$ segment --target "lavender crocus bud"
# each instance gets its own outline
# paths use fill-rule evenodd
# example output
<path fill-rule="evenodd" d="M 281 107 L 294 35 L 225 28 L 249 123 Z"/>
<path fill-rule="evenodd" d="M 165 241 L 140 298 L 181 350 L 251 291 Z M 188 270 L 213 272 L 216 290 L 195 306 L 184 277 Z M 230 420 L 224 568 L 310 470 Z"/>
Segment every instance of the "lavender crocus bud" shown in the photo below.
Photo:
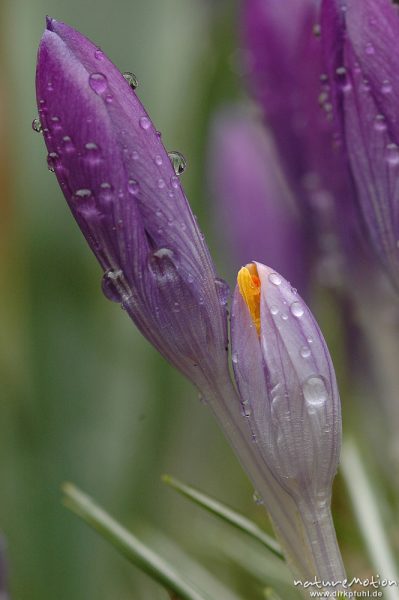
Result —
<path fill-rule="evenodd" d="M 296 203 L 281 166 L 274 142 L 269 132 L 259 124 L 255 118 L 243 108 L 231 108 L 220 112 L 215 118 L 211 132 L 209 146 L 211 184 L 217 215 L 219 236 L 227 247 L 229 262 L 235 264 L 244 264 L 256 256 L 260 261 L 275 265 L 278 270 L 287 274 L 290 280 L 303 291 L 308 289 L 310 268 L 308 258 L 309 244 L 297 210 Z"/>
<path fill-rule="evenodd" d="M 54 171 L 75 219 L 104 271 L 103 289 L 107 297 L 121 303 L 140 330 L 161 353 L 204 392 L 214 382 L 227 377 L 227 330 L 225 305 L 228 288 L 216 275 L 206 244 L 191 211 L 172 161 L 176 156 L 169 157 L 155 128 L 134 90 L 135 81 L 131 74 L 125 78 L 101 50 L 81 34 L 65 24 L 49 19 L 39 47 L 36 84 L 40 121 L 48 151 L 49 168 Z"/>
<path fill-rule="evenodd" d="M 331 101 L 334 105 L 337 124 L 346 152 L 349 165 L 356 188 L 358 205 L 368 238 L 375 253 L 394 285 L 399 286 L 399 207 L 398 195 L 399 175 L 399 113 L 397 100 L 399 92 L 399 58 L 396 50 L 399 37 L 399 8 L 390 0 L 324 0 L 322 6 L 322 38 L 325 60 L 331 87 Z"/>
<path fill-rule="evenodd" d="M 232 320 L 232 345 L 234 373 L 248 425 L 261 458 L 280 485 L 293 500 L 304 528 L 305 544 L 313 561 L 315 573 L 326 580 L 341 580 L 344 574 L 330 513 L 330 505 L 332 482 L 337 470 L 341 441 L 341 420 L 339 396 L 333 367 L 325 341 L 312 314 L 295 289 L 278 273 L 259 263 L 251 263 L 240 270 L 234 297 Z M 285 528 L 285 523 L 274 523 L 278 531 Z"/>

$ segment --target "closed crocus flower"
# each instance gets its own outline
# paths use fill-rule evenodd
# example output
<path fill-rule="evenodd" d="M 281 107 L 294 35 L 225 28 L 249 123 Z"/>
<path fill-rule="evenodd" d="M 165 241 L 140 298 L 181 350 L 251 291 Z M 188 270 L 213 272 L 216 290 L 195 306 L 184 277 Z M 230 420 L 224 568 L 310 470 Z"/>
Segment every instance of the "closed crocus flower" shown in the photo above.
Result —
<path fill-rule="evenodd" d="M 236 107 L 221 111 L 216 117 L 212 127 L 209 144 L 210 168 L 210 185 L 216 208 L 219 237 L 228 249 L 229 262 L 236 264 L 244 264 L 256 257 L 260 261 L 275 265 L 278 270 L 285 273 L 292 283 L 305 292 L 309 281 L 308 241 L 298 213 L 296 203 L 281 167 L 272 137 L 259 123 L 254 116 L 243 108 Z"/>
<path fill-rule="evenodd" d="M 37 99 L 41 125 L 47 146 L 49 167 L 54 171 L 72 212 L 104 272 L 103 289 L 108 298 L 121 303 L 141 331 L 162 354 L 204 391 L 214 382 L 227 377 L 226 285 L 217 278 L 208 250 L 191 211 L 171 161 L 155 128 L 133 89 L 134 79 L 130 74 L 127 81 L 101 50 L 72 28 L 49 18 L 40 44 L 37 69 Z"/>
<path fill-rule="evenodd" d="M 232 318 L 232 356 L 235 376 L 247 422 L 260 456 L 274 477 L 294 502 L 305 533 L 303 552 L 308 558 L 313 574 L 325 580 L 340 581 L 345 575 L 330 514 L 330 503 L 332 482 L 337 470 L 341 440 L 341 421 L 339 396 L 334 371 L 325 341 L 313 316 L 294 288 L 278 273 L 259 263 L 251 263 L 240 270 L 234 298 Z M 277 531 L 285 529 L 285 523 L 275 523 Z"/>
<path fill-rule="evenodd" d="M 399 94 L 399 81 L 397 75 L 399 68 L 399 58 L 396 50 L 399 37 L 399 8 L 390 0 L 324 0 L 322 7 L 322 37 L 326 64 L 331 84 L 331 101 L 334 105 L 338 128 L 345 147 L 349 165 L 356 188 L 358 203 L 368 238 L 377 256 L 395 285 L 399 286 L 399 204 L 398 197 L 399 175 L 399 115 L 397 99 Z"/>

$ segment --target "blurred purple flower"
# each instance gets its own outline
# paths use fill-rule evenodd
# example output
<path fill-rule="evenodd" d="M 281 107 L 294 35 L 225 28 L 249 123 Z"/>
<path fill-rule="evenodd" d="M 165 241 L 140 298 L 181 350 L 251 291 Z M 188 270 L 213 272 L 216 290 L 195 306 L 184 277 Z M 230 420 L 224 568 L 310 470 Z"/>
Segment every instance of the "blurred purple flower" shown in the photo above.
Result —
<path fill-rule="evenodd" d="M 228 289 L 225 283 L 217 279 L 212 261 L 202 235 L 194 218 L 170 159 L 153 124 L 129 83 L 99 48 L 71 27 L 48 18 L 47 27 L 40 44 L 37 69 L 37 99 L 41 124 L 46 142 L 50 169 L 54 171 L 74 216 L 104 271 L 103 289 L 107 297 L 121 303 L 141 331 L 161 353 L 202 390 L 214 382 L 227 377 L 227 336 L 226 307 Z"/>
<path fill-rule="evenodd" d="M 399 37 L 399 9 L 389 0 L 324 0 L 322 7 L 322 23 L 324 54 L 331 86 L 331 101 L 334 107 L 339 129 L 347 154 L 349 165 L 356 188 L 358 203 L 372 247 L 395 285 L 399 287 L 399 118 L 397 100 L 399 93 L 399 58 L 395 51 Z"/>
<path fill-rule="evenodd" d="M 218 215 L 218 232 L 228 250 L 229 262 L 238 265 L 246 264 L 254 259 L 272 264 L 305 294 L 309 281 L 309 267 L 306 263 L 308 249 L 306 239 L 292 194 L 282 171 L 273 141 L 268 133 L 245 110 L 231 109 L 220 113 L 215 119 L 210 138 L 210 159 L 211 185 Z"/>
<path fill-rule="evenodd" d="M 242 9 L 242 35 L 247 53 L 247 67 L 250 86 L 262 109 L 265 118 L 273 133 L 293 189 L 301 196 L 305 191 L 310 177 L 317 178 L 320 164 L 331 151 L 331 127 L 325 116 L 331 109 L 331 105 L 325 102 L 326 97 L 320 79 L 322 72 L 322 60 L 318 21 L 318 0 L 271 0 L 267 2 L 260 0 L 243 0 Z M 325 108 L 324 113 L 320 108 L 319 103 Z M 319 187 L 323 182 L 316 181 Z"/>
<path fill-rule="evenodd" d="M 309 308 L 285 279 L 273 270 L 259 263 L 252 263 L 240 270 L 234 298 L 232 316 L 232 356 L 235 377 L 248 424 L 263 460 L 280 485 L 294 500 L 308 538 L 311 555 L 319 577 L 337 581 L 344 578 L 344 571 L 331 519 L 330 508 L 332 482 L 337 470 L 341 443 L 341 417 L 339 396 L 333 367 L 325 340 Z"/>

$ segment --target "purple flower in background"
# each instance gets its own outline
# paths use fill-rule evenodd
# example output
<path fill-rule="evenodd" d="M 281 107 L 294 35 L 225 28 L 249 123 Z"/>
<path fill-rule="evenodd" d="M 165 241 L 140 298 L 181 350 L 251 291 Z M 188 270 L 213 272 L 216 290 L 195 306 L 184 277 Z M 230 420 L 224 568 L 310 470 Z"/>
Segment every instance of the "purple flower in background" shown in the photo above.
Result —
<path fill-rule="evenodd" d="M 399 115 L 397 100 L 399 95 L 399 58 L 396 50 L 399 38 L 399 9 L 389 0 L 324 0 L 322 7 L 322 28 L 325 60 L 331 85 L 331 99 L 356 189 L 358 203 L 368 236 L 374 251 L 395 285 L 399 286 Z"/>
<path fill-rule="evenodd" d="M 198 228 L 170 159 L 157 132 L 131 86 L 135 79 L 130 75 L 127 81 L 100 49 L 71 27 L 48 18 L 47 27 L 40 44 L 37 69 L 37 99 L 41 124 L 46 142 L 50 169 L 54 171 L 72 212 L 104 272 L 103 289 L 108 298 L 121 303 L 141 331 L 163 355 L 204 391 L 213 382 L 227 377 L 227 342 L 226 305 L 228 290 L 225 284 L 216 278 L 214 267 L 202 235 Z"/>
<path fill-rule="evenodd" d="M 218 233 L 227 247 L 229 260 L 236 265 L 245 264 L 255 259 L 271 264 L 304 293 L 308 289 L 309 275 L 309 266 L 307 262 L 308 245 L 294 198 L 281 168 L 274 144 L 270 134 L 250 115 L 243 110 L 231 109 L 220 113 L 215 119 L 210 136 L 210 154 L 211 185 L 218 216 Z"/>
<path fill-rule="evenodd" d="M 332 362 L 323 336 L 310 310 L 289 283 L 275 271 L 259 263 L 251 263 L 240 270 L 234 297 L 232 316 L 232 356 L 235 377 L 248 424 L 263 460 L 281 486 L 294 500 L 310 544 L 318 575 L 325 579 L 338 581 L 344 579 L 344 571 L 330 515 L 331 486 L 338 467 L 341 439 L 341 424 L 340 401 Z"/>

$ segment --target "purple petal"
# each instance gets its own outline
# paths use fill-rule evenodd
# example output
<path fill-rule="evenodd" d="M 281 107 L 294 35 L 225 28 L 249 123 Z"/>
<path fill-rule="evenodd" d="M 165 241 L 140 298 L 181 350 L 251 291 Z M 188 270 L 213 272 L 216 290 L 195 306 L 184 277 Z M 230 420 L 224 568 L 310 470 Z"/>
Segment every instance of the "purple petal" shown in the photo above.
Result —
<path fill-rule="evenodd" d="M 398 71 L 399 59 L 393 50 L 399 36 L 399 12 L 388 0 L 368 1 L 349 0 L 343 8 L 335 1 L 326 0 L 323 5 L 323 24 L 325 51 L 332 88 L 332 97 L 340 130 L 346 149 L 349 164 L 356 187 L 358 202 L 368 237 L 377 256 L 389 274 L 394 284 L 399 285 L 399 204 L 398 200 L 399 180 L 399 124 L 396 98 L 399 91 Z"/>
<path fill-rule="evenodd" d="M 37 72 L 37 100 L 50 162 L 74 216 L 104 271 L 103 289 L 107 297 L 121 302 L 141 331 L 167 358 L 199 386 L 226 371 L 226 338 L 225 289 L 223 283 L 216 279 L 213 263 L 159 135 L 138 98 L 120 72 L 100 50 L 82 35 L 65 24 L 50 19 L 39 48 Z"/>
<path fill-rule="evenodd" d="M 219 215 L 219 227 L 220 235 L 227 243 L 229 250 L 228 256 L 233 258 L 236 266 L 247 263 L 255 259 L 273 264 L 294 284 L 304 290 L 308 288 L 310 267 L 307 261 L 309 250 L 306 235 L 296 211 L 295 202 L 281 168 L 272 139 L 257 122 L 242 110 L 226 110 L 215 119 L 210 141 L 210 161 L 213 192 Z"/>
<path fill-rule="evenodd" d="M 317 502 L 329 502 L 332 482 L 336 472 L 339 458 L 341 433 L 340 403 L 334 371 L 325 341 L 308 307 L 286 280 L 273 270 L 256 262 L 260 285 L 260 302 L 261 328 L 259 337 L 238 288 L 235 293 L 232 320 L 232 344 L 234 373 L 250 427 L 265 462 L 283 487 L 299 502 L 308 497 Z"/>

